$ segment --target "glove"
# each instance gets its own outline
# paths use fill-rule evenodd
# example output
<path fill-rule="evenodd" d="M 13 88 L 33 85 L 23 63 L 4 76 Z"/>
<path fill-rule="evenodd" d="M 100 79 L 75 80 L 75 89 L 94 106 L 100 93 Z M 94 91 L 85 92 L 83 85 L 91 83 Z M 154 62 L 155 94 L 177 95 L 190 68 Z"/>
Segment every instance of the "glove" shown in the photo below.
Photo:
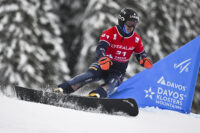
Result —
<path fill-rule="evenodd" d="M 141 65 L 146 68 L 148 69 L 152 68 L 153 64 L 151 60 L 145 57 L 146 58 L 144 58 L 139 61 L 140 65 Z"/>
<path fill-rule="evenodd" d="M 103 56 L 105 57 L 101 57 L 98 61 L 98 65 L 99 64 L 102 70 L 109 70 L 110 66 L 114 64 L 113 63 L 109 57 Z"/>

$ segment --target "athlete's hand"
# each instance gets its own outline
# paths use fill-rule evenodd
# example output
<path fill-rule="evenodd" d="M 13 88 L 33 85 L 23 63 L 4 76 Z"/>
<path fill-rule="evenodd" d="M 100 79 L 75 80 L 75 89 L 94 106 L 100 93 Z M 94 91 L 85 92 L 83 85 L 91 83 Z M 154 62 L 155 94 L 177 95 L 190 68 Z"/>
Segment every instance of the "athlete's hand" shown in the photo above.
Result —
<path fill-rule="evenodd" d="M 99 64 L 102 70 L 109 70 L 110 66 L 114 64 L 113 63 L 109 57 L 103 56 L 105 57 L 101 57 L 98 61 L 98 65 Z"/>
<path fill-rule="evenodd" d="M 144 58 L 139 61 L 140 65 L 141 65 L 146 68 L 148 69 L 152 68 L 153 64 L 151 60 L 145 57 L 146 58 Z"/>

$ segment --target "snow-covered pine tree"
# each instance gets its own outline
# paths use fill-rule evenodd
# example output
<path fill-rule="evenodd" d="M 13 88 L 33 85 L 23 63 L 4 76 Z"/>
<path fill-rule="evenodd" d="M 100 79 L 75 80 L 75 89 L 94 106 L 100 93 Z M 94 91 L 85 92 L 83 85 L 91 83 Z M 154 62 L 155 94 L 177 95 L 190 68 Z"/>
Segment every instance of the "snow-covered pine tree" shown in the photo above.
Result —
<path fill-rule="evenodd" d="M 1 84 L 5 84 L 11 86 L 11 84 L 16 84 L 31 87 L 38 87 L 45 84 L 55 84 L 62 81 L 68 79 L 68 67 L 66 66 L 65 57 L 62 46 L 61 47 L 62 41 L 60 37 L 60 30 L 57 23 L 60 19 L 53 13 L 54 8 L 51 0 L 1 0 L 0 5 L 1 5 L 0 10 L 0 66 Z"/>
<path fill-rule="evenodd" d="M 57 14 L 60 19 L 60 24 L 59 24 L 61 31 L 61 36 L 63 40 L 63 47 L 67 57 L 66 56 L 67 63 L 68 61 L 68 66 L 70 70 L 70 76 L 74 76 L 77 74 L 75 68 L 75 67 L 77 64 L 77 62 L 80 57 L 80 52 L 83 46 L 82 39 L 83 34 L 82 29 L 82 22 L 85 20 L 82 20 L 82 17 L 86 8 L 88 4 L 88 0 L 61 0 L 57 1 L 54 1 L 57 6 L 56 14 Z M 82 63 L 81 66 L 84 66 Z"/>
<path fill-rule="evenodd" d="M 143 39 L 150 47 L 146 46 L 148 47 L 149 51 L 153 56 L 155 60 L 156 61 L 164 57 L 181 46 L 198 36 L 199 26 L 198 25 L 199 16 L 198 14 L 199 10 L 198 10 L 200 3 L 198 0 L 191 0 L 193 1 L 187 0 L 184 1 L 180 0 L 173 1 L 165 0 L 162 1 L 158 0 L 147 1 L 143 0 L 138 0 L 138 1 L 144 10 L 141 17 L 141 21 L 142 21 L 140 26 Z"/>

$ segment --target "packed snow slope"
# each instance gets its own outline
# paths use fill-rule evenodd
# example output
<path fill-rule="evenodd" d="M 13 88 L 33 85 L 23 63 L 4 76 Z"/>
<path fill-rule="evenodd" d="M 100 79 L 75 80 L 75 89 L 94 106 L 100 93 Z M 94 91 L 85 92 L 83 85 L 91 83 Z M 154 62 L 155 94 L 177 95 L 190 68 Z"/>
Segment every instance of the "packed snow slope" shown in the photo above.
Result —
<path fill-rule="evenodd" d="M 69 109 L 34 103 L 17 100 L 16 98 L 10 98 L 0 95 L 0 133 L 120 133 L 124 132 L 125 133 L 199 133 L 200 115 L 193 114 L 187 115 L 176 112 L 151 108 L 141 109 L 139 115 L 136 117 L 118 116 L 102 114 L 86 112 Z"/>

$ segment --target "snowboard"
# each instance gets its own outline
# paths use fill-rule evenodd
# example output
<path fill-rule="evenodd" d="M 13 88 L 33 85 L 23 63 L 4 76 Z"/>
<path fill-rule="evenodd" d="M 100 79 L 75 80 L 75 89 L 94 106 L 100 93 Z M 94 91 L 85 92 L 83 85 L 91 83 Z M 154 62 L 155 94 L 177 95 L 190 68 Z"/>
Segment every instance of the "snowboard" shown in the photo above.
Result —
<path fill-rule="evenodd" d="M 52 92 L 48 92 L 40 90 L 36 90 L 34 89 L 17 86 L 15 86 L 16 95 L 18 99 L 33 102 L 62 107 L 72 109 L 85 111 L 90 112 L 102 113 L 116 115 L 137 116 L 139 112 L 138 106 L 135 100 L 131 98 L 125 99 L 116 99 L 102 98 L 98 98 L 79 96 L 75 95 L 63 94 Z"/>

